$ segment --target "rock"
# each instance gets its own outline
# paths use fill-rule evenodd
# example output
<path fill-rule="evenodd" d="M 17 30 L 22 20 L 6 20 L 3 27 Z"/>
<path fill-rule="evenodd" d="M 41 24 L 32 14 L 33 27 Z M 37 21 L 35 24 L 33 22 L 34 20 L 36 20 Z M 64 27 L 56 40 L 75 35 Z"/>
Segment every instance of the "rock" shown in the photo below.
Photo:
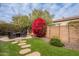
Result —
<path fill-rule="evenodd" d="M 41 54 L 40 53 L 36 51 L 37 52 L 32 52 L 32 53 L 25 55 L 28 56 L 41 56 Z"/>
<path fill-rule="evenodd" d="M 32 46 L 29 44 L 28 45 L 24 45 L 20 47 L 22 48 L 27 48 Z"/>
<path fill-rule="evenodd" d="M 18 53 L 22 54 L 26 54 L 32 51 L 31 50 L 31 49 L 28 48 L 26 49 L 19 50 L 21 51 Z"/>

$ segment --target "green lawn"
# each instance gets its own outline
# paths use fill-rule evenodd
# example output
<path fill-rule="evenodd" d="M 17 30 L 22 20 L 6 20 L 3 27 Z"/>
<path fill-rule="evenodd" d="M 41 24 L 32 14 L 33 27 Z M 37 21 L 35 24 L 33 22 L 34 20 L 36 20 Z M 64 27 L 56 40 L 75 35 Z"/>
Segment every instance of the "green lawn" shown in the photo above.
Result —
<path fill-rule="evenodd" d="M 28 44 L 31 44 L 31 47 L 32 51 L 39 51 L 40 52 L 42 56 L 79 56 L 79 51 L 72 50 L 63 48 L 64 47 L 56 47 L 51 45 L 43 40 L 39 38 L 32 38 L 27 40 L 26 38 Z M 20 56 L 19 51 L 22 49 L 16 44 L 11 44 L 11 42 L 4 42 L 0 41 L 0 56 Z"/>
<path fill-rule="evenodd" d="M 28 39 L 30 40 L 26 41 L 32 45 L 31 47 L 32 51 L 38 51 L 42 54 L 40 55 L 47 56 L 79 56 L 79 51 L 72 50 L 60 47 L 51 46 L 50 44 L 44 41 L 39 38 L 31 38 L 33 39 Z"/>
<path fill-rule="evenodd" d="M 16 44 L 12 44 L 9 42 L 4 42 L 0 41 L 0 56 L 18 56 L 19 54 L 20 47 Z"/>

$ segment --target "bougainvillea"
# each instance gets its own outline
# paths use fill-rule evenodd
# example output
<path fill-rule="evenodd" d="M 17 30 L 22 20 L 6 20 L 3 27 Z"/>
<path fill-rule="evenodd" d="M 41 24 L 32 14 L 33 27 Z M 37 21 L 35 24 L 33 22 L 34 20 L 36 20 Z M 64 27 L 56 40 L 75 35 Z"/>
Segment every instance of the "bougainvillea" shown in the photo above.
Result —
<path fill-rule="evenodd" d="M 32 31 L 35 36 L 40 37 L 44 37 L 46 33 L 46 27 L 47 29 L 46 21 L 45 20 L 41 18 L 38 18 L 35 20 L 34 21 L 32 24 Z"/>

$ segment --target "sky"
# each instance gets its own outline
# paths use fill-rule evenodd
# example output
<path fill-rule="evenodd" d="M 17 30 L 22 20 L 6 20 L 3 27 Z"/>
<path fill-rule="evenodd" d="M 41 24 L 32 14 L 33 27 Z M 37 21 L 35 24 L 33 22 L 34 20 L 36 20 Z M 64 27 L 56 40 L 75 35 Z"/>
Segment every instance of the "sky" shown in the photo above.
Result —
<path fill-rule="evenodd" d="M 77 3 L 0 3 L 0 20 L 2 20 L 8 22 L 12 21 L 12 16 L 19 15 L 19 14 L 22 15 L 27 15 L 33 11 L 31 10 L 37 9 L 46 10 L 52 15 L 50 16 L 54 15 L 54 20 L 60 19 L 64 17 L 70 17 L 75 16 L 79 16 L 79 4 Z"/>

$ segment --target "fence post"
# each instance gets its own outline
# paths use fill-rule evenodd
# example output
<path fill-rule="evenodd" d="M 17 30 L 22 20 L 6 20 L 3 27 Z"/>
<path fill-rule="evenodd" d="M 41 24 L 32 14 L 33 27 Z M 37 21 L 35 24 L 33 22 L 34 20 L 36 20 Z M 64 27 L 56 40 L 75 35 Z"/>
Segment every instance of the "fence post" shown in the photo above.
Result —
<path fill-rule="evenodd" d="M 69 23 L 68 25 L 68 43 L 70 43 L 70 32 L 69 29 L 70 31 L 69 27 Z"/>
<path fill-rule="evenodd" d="M 60 23 L 59 26 L 59 37 L 61 40 L 60 35 Z"/>
<path fill-rule="evenodd" d="M 51 32 L 50 31 L 51 31 L 50 27 L 51 28 L 49 25 L 49 38 L 52 36 L 50 36 Z"/>

